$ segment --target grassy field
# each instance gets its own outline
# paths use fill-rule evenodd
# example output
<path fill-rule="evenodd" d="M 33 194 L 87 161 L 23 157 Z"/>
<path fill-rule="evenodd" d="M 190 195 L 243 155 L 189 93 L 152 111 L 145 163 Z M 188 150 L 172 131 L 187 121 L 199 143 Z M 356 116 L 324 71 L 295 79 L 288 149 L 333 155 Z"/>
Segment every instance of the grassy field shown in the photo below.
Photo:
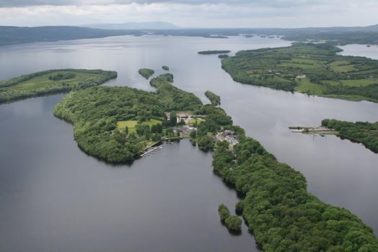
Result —
<path fill-rule="evenodd" d="M 116 72 L 97 70 L 78 70 L 69 69 L 65 70 L 51 70 L 22 76 L 6 81 L 2 81 L 0 84 L 0 103 L 36 96 L 69 91 L 99 85 L 111 79 L 116 78 L 117 74 Z"/>
<path fill-rule="evenodd" d="M 229 73 L 234 80 L 242 83 L 261 86 L 288 91 L 296 91 L 313 95 L 323 96 L 335 98 L 355 100 L 366 100 L 378 102 L 378 61 L 361 57 L 343 56 L 336 54 L 341 50 L 330 44 L 314 44 L 296 43 L 289 47 L 260 49 L 256 50 L 238 52 L 235 56 L 223 59 L 222 64 L 223 69 Z"/>
<path fill-rule="evenodd" d="M 308 78 L 304 78 L 306 79 L 298 80 L 297 81 L 297 87 L 295 88 L 295 92 L 296 91 L 309 94 L 312 95 L 321 95 L 324 93 L 325 89 L 325 88 L 321 86 L 311 82 Z"/>
<path fill-rule="evenodd" d="M 197 126 L 204 122 L 205 120 L 201 118 L 194 118 L 190 120 L 188 124 L 191 126 L 196 126 L 197 124 Z"/>
<path fill-rule="evenodd" d="M 355 68 L 353 64 L 352 65 L 349 61 L 337 60 L 329 64 L 330 68 L 335 72 L 342 73 L 352 72 L 357 70 L 359 70 Z"/>
<path fill-rule="evenodd" d="M 117 129 L 121 131 L 124 131 L 127 126 L 129 133 L 135 133 L 136 131 L 136 127 L 138 124 L 151 126 L 162 123 L 162 121 L 154 119 L 149 120 L 144 122 L 139 122 L 136 120 L 118 121 L 117 124 Z"/>
<path fill-rule="evenodd" d="M 363 87 L 371 85 L 378 84 L 378 79 L 361 79 L 357 80 L 342 80 L 334 81 L 328 80 L 323 82 L 331 85 L 334 86 L 342 85 L 352 87 Z"/>

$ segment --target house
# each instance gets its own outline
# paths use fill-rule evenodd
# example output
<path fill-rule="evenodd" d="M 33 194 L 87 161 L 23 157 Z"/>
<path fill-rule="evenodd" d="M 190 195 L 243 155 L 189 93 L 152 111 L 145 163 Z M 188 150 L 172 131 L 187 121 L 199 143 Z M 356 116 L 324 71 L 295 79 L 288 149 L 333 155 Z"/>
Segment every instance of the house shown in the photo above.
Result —
<path fill-rule="evenodd" d="M 228 142 L 231 146 L 232 147 L 239 143 L 239 142 L 236 135 L 233 131 L 229 130 L 224 130 L 224 131 L 217 133 L 216 137 L 217 141 L 224 141 Z"/>
<path fill-rule="evenodd" d="M 170 119 L 170 116 L 171 112 L 165 112 L 165 116 L 169 122 Z"/>
<path fill-rule="evenodd" d="M 296 79 L 301 80 L 301 79 L 305 79 L 307 76 L 303 74 L 304 75 L 300 75 L 296 76 Z"/>
<path fill-rule="evenodd" d="M 187 124 L 188 124 L 190 120 L 191 120 L 193 115 L 191 113 L 185 112 L 177 112 L 176 115 L 177 119 L 177 123 L 181 123 L 179 122 L 184 121 L 186 125 Z"/>

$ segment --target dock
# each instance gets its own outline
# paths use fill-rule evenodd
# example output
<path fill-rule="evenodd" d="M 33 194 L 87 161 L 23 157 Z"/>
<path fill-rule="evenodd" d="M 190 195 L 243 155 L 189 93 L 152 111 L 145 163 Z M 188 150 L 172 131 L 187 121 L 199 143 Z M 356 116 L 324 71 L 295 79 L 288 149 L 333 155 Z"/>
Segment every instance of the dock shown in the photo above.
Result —
<path fill-rule="evenodd" d="M 337 135 L 338 133 L 337 131 L 330 129 L 326 127 L 321 126 L 317 127 L 308 127 L 297 126 L 293 127 L 289 127 L 290 131 L 294 133 L 310 134 L 317 135 Z"/>

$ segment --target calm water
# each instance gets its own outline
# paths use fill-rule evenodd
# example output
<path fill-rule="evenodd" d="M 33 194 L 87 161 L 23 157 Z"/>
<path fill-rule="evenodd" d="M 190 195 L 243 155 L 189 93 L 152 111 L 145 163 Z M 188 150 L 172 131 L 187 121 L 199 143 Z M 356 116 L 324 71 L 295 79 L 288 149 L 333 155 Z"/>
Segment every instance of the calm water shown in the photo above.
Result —
<path fill-rule="evenodd" d="M 216 207 L 223 202 L 232 207 L 237 200 L 234 192 L 227 189 L 218 178 L 212 174 L 211 157 L 194 149 L 186 142 L 168 146 L 131 166 L 112 167 L 88 157 L 77 148 L 72 136 L 72 127 L 53 117 L 50 111 L 61 96 L 53 96 L 28 100 L 0 106 L 0 220 L 1 250 L 10 251 L 126 251 L 144 251 L 153 249 L 159 251 L 220 251 L 243 250 L 254 251 L 253 238 L 244 231 L 242 236 L 236 237 L 229 235 L 219 222 Z M 319 137 L 292 134 L 287 127 L 295 125 L 317 126 L 324 117 L 348 120 L 378 121 L 378 105 L 367 102 L 353 102 L 315 97 L 238 84 L 234 82 L 220 67 L 220 60 L 215 56 L 199 56 L 196 51 L 211 49 L 229 49 L 233 51 L 266 47 L 287 46 L 289 42 L 276 39 L 244 38 L 217 39 L 149 36 L 148 37 L 125 37 L 0 47 L 0 79 L 7 79 L 21 74 L 54 68 L 99 68 L 119 71 L 119 78 L 106 85 L 125 85 L 150 90 L 148 83 L 136 73 L 141 66 L 158 69 L 163 65 L 168 65 L 175 76 L 175 83 L 179 87 L 193 92 L 205 100 L 203 93 L 208 89 L 222 95 L 222 106 L 249 135 L 257 139 L 280 160 L 291 165 L 306 176 L 310 191 L 324 201 L 350 209 L 378 232 L 378 185 L 375 181 L 378 176 L 378 155 L 372 153 L 361 145 L 341 140 L 333 136 Z M 363 55 L 356 46 L 345 47 L 345 54 Z M 378 56 L 378 47 L 371 47 L 365 56 Z"/>
<path fill-rule="evenodd" d="M 165 145 L 161 150 L 135 162 L 132 167 L 125 166 L 113 167 L 97 161 L 79 151 L 72 137 L 72 127 L 52 116 L 51 110 L 61 96 L 27 100 L 0 107 L 0 128 L 1 134 L 0 221 L 0 251 L 100 251 L 232 251 L 233 247 L 249 251 L 255 251 L 253 238 L 244 227 L 243 236 L 231 236 L 221 224 L 217 212 L 218 205 L 223 202 L 232 208 L 237 202 L 235 191 L 229 189 L 212 173 L 211 162 L 211 155 L 200 152 L 187 141 L 176 144 Z"/>

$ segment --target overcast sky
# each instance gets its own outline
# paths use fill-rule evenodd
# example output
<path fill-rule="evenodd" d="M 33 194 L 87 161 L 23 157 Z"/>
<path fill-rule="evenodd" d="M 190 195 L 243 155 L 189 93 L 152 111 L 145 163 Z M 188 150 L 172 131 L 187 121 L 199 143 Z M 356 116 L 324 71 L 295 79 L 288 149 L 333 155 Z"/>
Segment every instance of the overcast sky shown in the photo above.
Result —
<path fill-rule="evenodd" d="M 77 25 L 99 23 L 112 23 L 158 21 L 170 22 L 182 27 L 297 27 L 320 26 L 358 26 L 378 24 L 378 0 L 274 0 L 268 1 L 260 0 L 138 0 L 0 0 L 0 25 L 34 26 L 45 25 Z"/>

